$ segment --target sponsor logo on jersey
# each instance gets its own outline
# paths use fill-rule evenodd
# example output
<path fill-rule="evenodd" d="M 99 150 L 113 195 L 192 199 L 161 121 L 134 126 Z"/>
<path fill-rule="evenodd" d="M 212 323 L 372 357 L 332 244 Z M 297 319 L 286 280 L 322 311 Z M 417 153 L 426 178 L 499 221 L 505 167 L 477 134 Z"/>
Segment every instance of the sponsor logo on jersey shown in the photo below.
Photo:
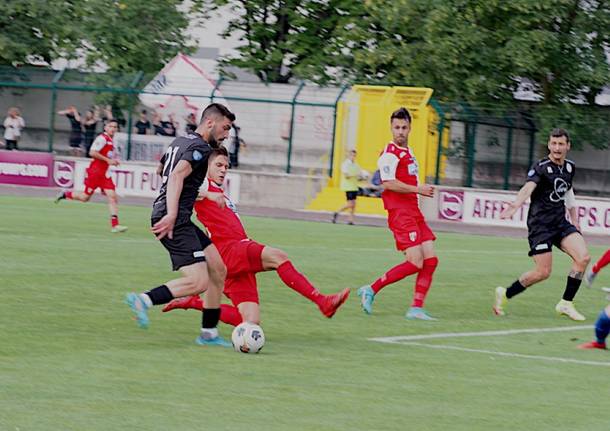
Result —
<path fill-rule="evenodd" d="M 202 160 L 203 156 L 198 150 L 194 150 L 193 153 L 193 159 L 196 161 Z"/>
<path fill-rule="evenodd" d="M 569 188 L 567 182 L 561 178 L 555 178 L 554 183 L 554 191 L 550 193 L 549 198 L 552 202 L 558 202 L 565 199 L 565 195 Z"/>
<path fill-rule="evenodd" d="M 551 166 L 547 166 L 547 172 L 549 173 L 553 173 L 553 168 Z"/>

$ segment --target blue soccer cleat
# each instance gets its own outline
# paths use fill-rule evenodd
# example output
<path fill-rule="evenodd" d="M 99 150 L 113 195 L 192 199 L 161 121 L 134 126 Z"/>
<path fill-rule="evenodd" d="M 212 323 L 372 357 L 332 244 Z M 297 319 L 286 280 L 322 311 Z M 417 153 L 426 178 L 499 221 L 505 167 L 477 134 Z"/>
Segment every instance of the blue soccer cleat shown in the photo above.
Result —
<path fill-rule="evenodd" d="M 140 328 L 147 329 L 149 324 L 149 319 L 147 313 L 148 307 L 144 301 L 140 297 L 140 296 L 134 293 L 129 293 L 126 297 L 125 302 L 130 308 L 134 314 L 137 322 Z"/>
<path fill-rule="evenodd" d="M 206 346 L 208 345 L 226 347 L 232 347 L 232 344 L 220 336 L 218 336 L 211 338 L 205 338 L 201 335 L 196 338 L 195 343 L 202 346 Z"/>
<path fill-rule="evenodd" d="M 405 316 L 406 319 L 411 320 L 412 320 L 434 321 L 439 320 L 429 315 L 423 308 L 419 307 L 410 307 Z"/>
<path fill-rule="evenodd" d="M 366 285 L 358 288 L 357 294 L 360 298 L 363 311 L 367 314 L 372 314 L 372 305 L 374 301 L 375 294 L 370 285 Z"/>

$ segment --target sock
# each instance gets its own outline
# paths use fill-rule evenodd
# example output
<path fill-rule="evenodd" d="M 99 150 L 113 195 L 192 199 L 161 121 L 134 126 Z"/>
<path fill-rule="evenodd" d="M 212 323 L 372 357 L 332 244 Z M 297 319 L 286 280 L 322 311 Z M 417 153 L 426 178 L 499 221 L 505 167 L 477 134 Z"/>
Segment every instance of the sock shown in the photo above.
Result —
<path fill-rule="evenodd" d="M 519 280 L 516 280 L 506 291 L 506 297 L 509 299 L 526 290 L 526 287 L 525 287 L 521 284 Z"/>
<path fill-rule="evenodd" d="M 220 315 L 220 308 L 206 308 L 204 307 L 202 311 L 202 330 L 215 329 L 219 321 Z"/>
<path fill-rule="evenodd" d="M 598 273 L 603 267 L 607 266 L 610 262 L 610 250 L 609 248 L 604 254 L 596 263 L 592 268 L 593 273 Z"/>
<path fill-rule="evenodd" d="M 221 304 L 220 313 L 220 321 L 229 325 L 236 326 L 240 324 L 243 320 L 241 315 L 237 307 L 226 304 Z"/>
<path fill-rule="evenodd" d="M 64 198 L 67 199 L 73 199 L 73 192 L 71 191 L 67 191 L 65 192 L 64 193 Z"/>
<path fill-rule="evenodd" d="M 578 279 L 568 276 L 567 279 L 566 287 L 563 295 L 563 299 L 567 301 L 573 301 L 574 298 L 580 286 L 582 280 Z"/>
<path fill-rule="evenodd" d="M 413 301 L 412 303 L 412 307 L 423 307 L 426 296 L 432 282 L 434 272 L 438 264 L 438 257 L 433 257 L 424 260 L 423 265 L 417 276 Z"/>
<path fill-rule="evenodd" d="M 166 285 L 162 285 L 152 289 L 143 294 L 149 297 L 152 305 L 158 305 L 165 304 L 169 302 L 174 299 L 174 296 Z"/>
<path fill-rule="evenodd" d="M 117 226 L 119 224 L 118 215 L 111 215 L 111 225 L 113 228 Z"/>
<path fill-rule="evenodd" d="M 595 333 L 597 342 L 605 344 L 607 336 L 610 332 L 610 318 L 604 309 L 600 314 L 595 324 Z"/>
<path fill-rule="evenodd" d="M 320 293 L 309 281 L 304 275 L 298 272 L 290 261 L 287 261 L 278 266 L 276 272 L 285 285 L 294 290 L 306 298 L 315 303 L 318 304 L 323 297 Z"/>
<path fill-rule="evenodd" d="M 374 282 L 371 287 L 376 295 L 381 289 L 387 285 L 391 284 L 400 280 L 408 276 L 420 271 L 421 270 L 410 262 L 407 261 L 397 265 L 389 270 L 381 277 Z"/>

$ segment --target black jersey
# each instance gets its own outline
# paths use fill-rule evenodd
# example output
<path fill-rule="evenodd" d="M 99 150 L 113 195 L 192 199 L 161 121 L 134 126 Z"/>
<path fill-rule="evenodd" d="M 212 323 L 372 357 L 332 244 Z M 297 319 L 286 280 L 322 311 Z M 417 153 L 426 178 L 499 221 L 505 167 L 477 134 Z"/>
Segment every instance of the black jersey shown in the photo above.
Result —
<path fill-rule="evenodd" d="M 552 162 L 548 157 L 535 163 L 528 173 L 527 181 L 531 181 L 537 184 L 531 196 L 531 201 L 529 209 L 527 222 L 529 230 L 543 230 L 552 229 L 566 222 L 565 194 L 572 188 L 573 179 L 575 172 L 575 163 L 569 160 L 565 160 L 563 167 Z"/>
<path fill-rule="evenodd" d="M 199 189 L 205 178 L 207 173 L 208 161 L 211 150 L 209 144 L 204 141 L 200 135 L 193 133 L 185 136 L 176 138 L 168 148 L 160 161 L 163 165 L 162 178 L 163 182 L 160 192 L 153 205 L 152 219 L 159 219 L 167 214 L 166 198 L 168 177 L 180 160 L 188 161 L 191 164 L 192 170 L 191 174 L 184 179 L 183 188 L 179 197 L 178 210 L 176 225 L 186 222 L 191 218 L 193 208 Z"/>

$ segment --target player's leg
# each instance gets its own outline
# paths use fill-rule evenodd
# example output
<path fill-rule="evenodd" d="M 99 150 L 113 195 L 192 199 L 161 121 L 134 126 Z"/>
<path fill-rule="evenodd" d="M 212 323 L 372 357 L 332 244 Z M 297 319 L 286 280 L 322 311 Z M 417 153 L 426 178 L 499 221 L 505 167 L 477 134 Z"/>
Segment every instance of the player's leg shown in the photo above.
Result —
<path fill-rule="evenodd" d="M 205 255 L 208 266 L 208 270 L 210 282 L 210 287 L 205 294 L 205 303 L 212 308 L 216 308 L 220 306 L 221 297 L 225 284 L 227 273 L 227 269 L 218 250 L 215 245 L 210 243 L 204 250 Z"/>
<path fill-rule="evenodd" d="M 506 301 L 521 293 L 534 284 L 544 280 L 550 276 L 552 269 L 552 253 L 549 245 L 548 250 L 543 253 L 533 254 L 529 252 L 534 261 L 535 267 L 531 270 L 524 273 L 507 288 L 501 287 L 497 287 L 495 291 L 495 298 L 493 310 L 496 315 L 505 315 L 504 309 Z"/>
<path fill-rule="evenodd" d="M 428 292 L 432 283 L 434 273 L 438 264 L 438 259 L 435 254 L 433 244 L 433 240 L 427 240 L 422 243 L 423 261 L 421 270 L 418 273 L 415 285 L 415 290 L 413 300 L 411 306 L 406 315 L 406 319 L 432 320 L 436 320 L 427 313 L 423 307 Z"/>
<path fill-rule="evenodd" d="M 260 307 L 258 303 L 252 302 L 243 302 L 237 307 L 241 316 L 242 321 L 248 322 L 256 324 L 260 324 Z"/>
<path fill-rule="evenodd" d="M 111 231 L 114 233 L 119 233 L 127 231 L 128 228 L 126 226 L 120 225 L 118 215 L 118 196 L 114 188 L 103 188 L 102 191 L 107 197 L 111 223 Z"/>
<path fill-rule="evenodd" d="M 599 271 L 610 263 L 610 249 L 608 249 L 602 256 L 591 268 L 586 271 L 584 279 L 588 286 L 591 286 L 593 282 Z"/>
<path fill-rule="evenodd" d="M 586 318 L 574 308 L 573 300 L 580 286 L 587 267 L 591 259 L 584 239 L 578 231 L 574 231 L 561 239 L 560 244 L 561 249 L 569 255 L 573 261 L 572 266 L 566 281 L 566 285 L 562 299 L 556 306 L 556 311 L 560 314 L 564 314 L 574 320 L 581 321 Z"/>
<path fill-rule="evenodd" d="M 60 201 L 65 199 L 68 200 L 75 200 L 83 202 L 89 201 L 94 191 L 86 187 L 84 192 L 76 192 L 71 190 L 67 191 L 63 191 L 58 194 L 55 199 L 55 203 L 59 203 Z"/>
<path fill-rule="evenodd" d="M 578 347 L 582 349 L 606 349 L 606 340 L 610 331 L 610 304 L 600 313 L 595 324 L 595 335 L 596 339 L 593 341 L 579 345 Z"/>
<path fill-rule="evenodd" d="M 253 243 L 248 246 L 249 261 L 256 261 L 258 252 L 260 257 L 259 257 L 263 270 L 267 271 L 271 270 L 275 270 L 284 284 L 317 305 L 321 312 L 327 317 L 332 317 L 340 306 L 343 304 L 351 291 L 347 288 L 338 293 L 331 295 L 324 295 L 310 282 L 308 278 L 297 270 L 289 259 L 288 255 L 282 250 L 264 245 L 260 250 L 260 244 Z"/>

